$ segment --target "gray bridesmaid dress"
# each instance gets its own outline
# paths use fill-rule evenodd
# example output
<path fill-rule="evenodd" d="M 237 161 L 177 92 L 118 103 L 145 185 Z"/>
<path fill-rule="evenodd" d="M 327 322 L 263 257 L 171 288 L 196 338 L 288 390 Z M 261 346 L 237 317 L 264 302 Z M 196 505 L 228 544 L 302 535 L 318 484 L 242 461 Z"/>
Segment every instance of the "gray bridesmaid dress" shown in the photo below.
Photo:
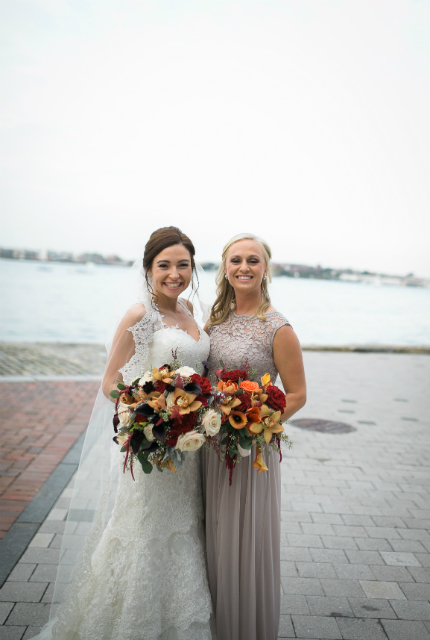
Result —
<path fill-rule="evenodd" d="M 263 452 L 269 470 L 257 475 L 257 470 L 252 466 L 256 453 L 254 446 L 250 456 L 243 459 L 234 469 L 232 485 L 229 487 L 229 473 L 213 449 L 202 451 L 203 490 L 206 515 L 206 538 L 209 582 L 216 619 L 218 640 L 277 640 L 280 610 L 280 526 L 281 488 L 279 455 L 274 452 L 269 456 Z M 209 328 L 211 347 L 209 362 L 211 375 L 220 365 L 220 359 L 227 369 L 239 368 L 247 358 L 251 367 L 257 370 L 256 381 L 269 372 L 274 383 L 277 376 L 272 347 L 275 333 L 281 326 L 290 324 L 283 315 L 275 311 L 266 314 L 267 319 L 263 321 L 254 316 L 232 314 L 226 322 Z"/>

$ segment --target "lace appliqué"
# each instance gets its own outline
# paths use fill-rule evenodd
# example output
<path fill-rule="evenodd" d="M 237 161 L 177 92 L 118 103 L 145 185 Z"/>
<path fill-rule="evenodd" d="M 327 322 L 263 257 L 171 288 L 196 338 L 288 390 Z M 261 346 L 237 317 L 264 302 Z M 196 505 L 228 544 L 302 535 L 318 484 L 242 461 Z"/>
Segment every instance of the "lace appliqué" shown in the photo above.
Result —
<path fill-rule="evenodd" d="M 132 333 L 135 346 L 135 353 L 125 365 L 120 369 L 124 382 L 130 384 L 136 377 L 142 373 L 142 364 L 147 362 L 150 349 L 150 344 L 153 333 L 158 329 L 162 327 L 162 320 L 158 309 L 147 309 L 145 314 L 142 319 L 127 330 Z"/>
<path fill-rule="evenodd" d="M 150 366 L 151 341 L 154 333 L 162 329 L 180 332 L 188 336 L 190 340 L 199 345 L 199 351 L 205 350 L 208 342 L 203 339 L 207 336 L 202 330 L 200 326 L 196 323 L 199 334 L 199 341 L 196 341 L 186 330 L 180 329 L 178 325 L 174 326 L 167 325 L 163 320 L 164 316 L 159 311 L 157 307 L 148 309 L 142 319 L 127 330 L 132 333 L 135 346 L 135 353 L 125 365 L 120 369 L 123 379 L 126 384 L 130 384 L 135 378 L 143 373 L 145 365 Z M 191 366 L 195 365 L 196 361 L 192 359 L 192 355 L 193 347 L 188 349 L 181 346 L 181 354 L 178 353 L 178 359 L 183 363 L 187 362 Z M 191 311 L 183 300 L 179 299 L 178 301 L 191 317 L 192 315 Z M 162 363 L 172 361 L 172 354 L 170 349 L 166 354 Z M 200 360 L 206 358 L 205 354 Z M 175 340 L 174 334 L 172 334 L 173 340 Z M 179 338 L 176 342 L 180 343 Z"/>
<path fill-rule="evenodd" d="M 120 638 L 124 640 L 168 640 L 170 630 L 174 629 L 177 640 L 211 640 L 209 621 L 212 608 L 206 574 L 202 520 L 203 510 L 200 484 L 196 481 L 200 476 L 200 456 L 189 454 L 178 475 L 154 472 L 148 476 L 136 466 L 134 483 L 130 474 L 121 474 L 113 513 L 106 529 L 101 536 L 101 514 L 104 506 L 103 501 L 73 581 L 67 602 L 60 609 L 58 619 L 53 629 L 53 637 L 57 640 L 103 640 Z"/>
<path fill-rule="evenodd" d="M 266 314 L 267 319 L 264 321 L 255 316 L 241 315 L 232 314 L 230 320 L 218 325 L 209 326 L 209 331 L 211 346 L 209 361 L 211 373 L 220 366 L 221 359 L 227 369 L 238 367 L 248 359 L 251 368 L 257 369 L 257 376 L 260 377 L 266 373 L 270 373 L 272 380 L 276 380 L 278 373 L 273 358 L 273 342 L 275 334 L 281 326 L 290 325 L 289 321 L 279 312 L 274 311 Z"/>

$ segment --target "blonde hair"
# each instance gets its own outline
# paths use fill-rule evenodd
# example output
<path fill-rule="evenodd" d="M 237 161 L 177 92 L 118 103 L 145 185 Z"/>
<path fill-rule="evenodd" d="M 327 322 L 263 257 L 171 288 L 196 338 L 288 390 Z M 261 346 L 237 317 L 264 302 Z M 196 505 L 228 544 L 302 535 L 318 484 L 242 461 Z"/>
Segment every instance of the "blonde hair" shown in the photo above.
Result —
<path fill-rule="evenodd" d="M 263 252 L 268 280 L 272 280 L 270 263 L 271 257 L 271 250 L 269 246 L 265 241 L 251 233 L 242 233 L 235 236 L 228 241 L 224 247 L 222 253 L 222 260 L 218 271 L 216 277 L 217 290 L 216 291 L 217 297 L 211 310 L 209 326 L 223 323 L 229 317 L 232 308 L 235 304 L 235 293 L 233 287 L 225 276 L 226 268 L 226 258 L 228 250 L 238 241 L 247 239 L 256 241 L 260 246 Z M 266 320 L 265 313 L 271 304 L 270 298 L 268 290 L 267 279 L 263 278 L 261 285 L 261 302 L 258 307 L 255 315 L 262 320 Z"/>

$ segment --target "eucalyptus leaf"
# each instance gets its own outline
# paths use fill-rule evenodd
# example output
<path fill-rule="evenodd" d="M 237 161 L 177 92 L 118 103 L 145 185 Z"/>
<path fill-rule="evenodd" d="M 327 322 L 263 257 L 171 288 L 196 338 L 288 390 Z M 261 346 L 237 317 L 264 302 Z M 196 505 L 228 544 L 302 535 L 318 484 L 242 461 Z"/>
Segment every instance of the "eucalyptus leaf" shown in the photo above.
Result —
<path fill-rule="evenodd" d="M 110 392 L 110 396 L 114 398 L 118 398 L 120 394 L 119 393 L 117 390 L 114 390 Z"/>
<path fill-rule="evenodd" d="M 141 465 L 144 472 L 144 473 L 148 474 L 152 472 L 153 466 L 148 460 L 146 456 L 141 452 L 139 451 L 137 454 L 138 461 L 139 461 Z"/>
<path fill-rule="evenodd" d="M 119 390 L 123 390 L 126 389 L 126 385 L 125 385 L 121 383 L 117 383 L 117 387 Z"/>

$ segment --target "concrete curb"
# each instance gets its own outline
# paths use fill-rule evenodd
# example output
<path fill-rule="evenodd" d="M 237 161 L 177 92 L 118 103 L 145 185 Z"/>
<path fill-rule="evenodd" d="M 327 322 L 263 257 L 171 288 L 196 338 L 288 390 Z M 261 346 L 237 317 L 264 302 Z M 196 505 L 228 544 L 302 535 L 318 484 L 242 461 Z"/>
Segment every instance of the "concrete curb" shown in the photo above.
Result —
<path fill-rule="evenodd" d="M 45 375 L 23 376 L 0 376 L 0 382 L 38 382 L 42 381 L 46 382 L 51 381 L 76 381 L 80 382 L 95 381 L 100 381 L 102 378 L 102 374 L 98 375 Z"/>

